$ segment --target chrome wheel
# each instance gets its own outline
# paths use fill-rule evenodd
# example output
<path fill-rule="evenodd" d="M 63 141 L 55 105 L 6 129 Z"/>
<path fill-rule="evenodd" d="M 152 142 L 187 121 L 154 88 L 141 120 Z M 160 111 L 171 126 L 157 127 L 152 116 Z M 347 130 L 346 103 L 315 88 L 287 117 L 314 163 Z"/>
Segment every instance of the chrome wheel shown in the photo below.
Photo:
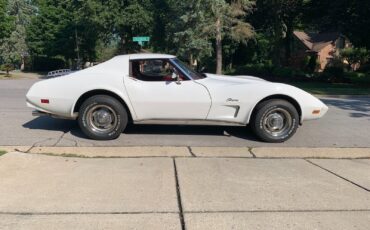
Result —
<path fill-rule="evenodd" d="M 94 106 L 88 110 L 87 114 L 87 118 L 88 124 L 93 131 L 98 133 L 105 134 L 114 131 L 118 123 L 117 114 L 110 106 L 104 105 L 96 105 Z"/>
<path fill-rule="evenodd" d="M 290 132 L 293 122 L 293 121 L 292 117 L 288 111 L 282 108 L 275 108 L 267 113 L 263 118 L 262 123 L 264 131 L 268 133 L 272 136 L 274 137 L 278 137 L 286 135 Z"/>

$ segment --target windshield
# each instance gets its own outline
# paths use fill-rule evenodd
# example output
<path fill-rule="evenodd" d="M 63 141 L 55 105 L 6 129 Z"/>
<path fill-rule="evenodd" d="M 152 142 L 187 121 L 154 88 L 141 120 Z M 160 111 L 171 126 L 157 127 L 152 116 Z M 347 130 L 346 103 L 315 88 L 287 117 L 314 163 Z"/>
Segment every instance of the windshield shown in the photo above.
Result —
<path fill-rule="evenodd" d="M 197 80 L 202 79 L 206 77 L 206 75 L 204 74 L 199 73 L 194 70 L 189 66 L 183 62 L 178 59 L 172 59 L 173 62 L 186 74 L 190 76 L 193 80 Z"/>

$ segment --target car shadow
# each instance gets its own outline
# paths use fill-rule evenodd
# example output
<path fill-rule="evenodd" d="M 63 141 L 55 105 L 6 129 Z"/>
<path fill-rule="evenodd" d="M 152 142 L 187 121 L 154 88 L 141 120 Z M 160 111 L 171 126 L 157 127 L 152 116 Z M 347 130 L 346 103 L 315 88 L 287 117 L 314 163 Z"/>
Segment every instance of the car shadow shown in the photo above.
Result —
<path fill-rule="evenodd" d="M 124 132 L 125 135 L 197 135 L 216 136 L 235 137 L 244 139 L 252 141 L 257 141 L 252 132 L 248 127 L 211 126 L 187 125 L 139 125 L 129 124 Z M 88 139 L 86 135 L 85 136 L 78 126 L 78 122 L 73 120 L 66 120 L 53 118 L 44 116 L 45 117 L 38 117 L 22 125 L 24 128 L 38 130 L 44 130 L 66 132 L 70 132 L 73 136 L 84 139 Z"/>
<path fill-rule="evenodd" d="M 25 128 L 39 130 L 59 131 L 63 132 L 67 132 L 71 130 L 72 129 L 77 127 L 77 122 L 73 120 L 70 120 L 58 119 L 46 116 L 42 116 L 34 119 L 22 125 Z"/>
<path fill-rule="evenodd" d="M 330 99 L 324 98 L 326 99 L 321 99 L 326 105 L 336 107 L 350 112 L 350 116 L 354 118 L 370 117 L 370 98 L 367 98 L 363 97 L 365 98 L 361 98 L 341 99 Z"/>

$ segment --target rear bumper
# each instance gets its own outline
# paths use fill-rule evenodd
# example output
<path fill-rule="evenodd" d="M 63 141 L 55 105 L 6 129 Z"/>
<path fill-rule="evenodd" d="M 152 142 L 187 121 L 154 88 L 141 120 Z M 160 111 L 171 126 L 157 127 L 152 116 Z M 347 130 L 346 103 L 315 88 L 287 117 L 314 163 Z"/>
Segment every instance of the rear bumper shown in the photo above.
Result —
<path fill-rule="evenodd" d="M 53 114 L 52 114 L 45 112 L 37 110 L 33 110 L 35 111 L 32 111 L 32 116 L 40 117 L 45 116 L 51 117 L 59 119 L 75 120 L 77 119 L 77 115 L 74 116 L 76 117 L 69 117 L 61 116 Z"/>
<path fill-rule="evenodd" d="M 32 111 L 32 116 L 40 117 L 41 116 L 51 116 L 51 114 L 48 114 L 48 113 L 36 110 Z"/>

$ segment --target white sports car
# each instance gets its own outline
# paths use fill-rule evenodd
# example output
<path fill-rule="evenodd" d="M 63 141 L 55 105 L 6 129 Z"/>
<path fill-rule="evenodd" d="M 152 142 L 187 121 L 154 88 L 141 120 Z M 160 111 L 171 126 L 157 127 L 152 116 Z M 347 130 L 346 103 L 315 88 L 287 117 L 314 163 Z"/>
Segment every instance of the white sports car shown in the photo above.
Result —
<path fill-rule="evenodd" d="M 27 105 L 36 110 L 32 113 L 37 116 L 46 115 L 60 118 L 77 119 L 82 130 L 89 138 L 100 140 L 116 139 L 123 132 L 129 121 L 135 124 L 181 124 L 245 126 L 249 124 L 257 136 L 262 140 L 268 142 L 284 142 L 294 135 L 298 127 L 303 121 L 321 118 L 328 111 L 328 107 L 315 97 L 295 87 L 283 84 L 269 82 L 255 77 L 247 76 L 225 76 L 210 74 L 202 74 L 193 70 L 174 56 L 158 54 L 134 54 L 118 56 L 102 64 L 61 77 L 38 82 L 33 85 L 27 94 Z"/>

